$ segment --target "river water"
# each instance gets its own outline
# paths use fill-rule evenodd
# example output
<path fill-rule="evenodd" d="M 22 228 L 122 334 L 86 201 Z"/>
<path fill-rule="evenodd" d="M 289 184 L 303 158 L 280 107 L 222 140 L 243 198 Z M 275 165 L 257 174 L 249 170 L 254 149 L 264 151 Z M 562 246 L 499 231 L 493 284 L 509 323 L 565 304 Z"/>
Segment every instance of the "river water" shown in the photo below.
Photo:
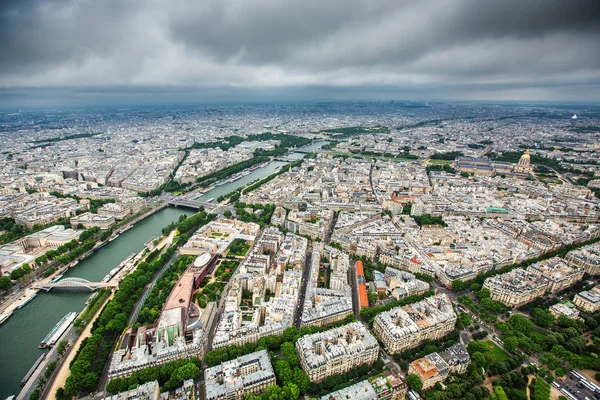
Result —
<path fill-rule="evenodd" d="M 308 152 L 315 152 L 319 149 L 324 145 L 330 142 L 328 141 L 316 141 L 311 144 L 298 149 L 296 149 L 301 151 Z"/>
<path fill-rule="evenodd" d="M 9 320 L 0 326 L 0 399 L 4 399 L 10 395 L 16 395 L 20 390 L 20 382 L 34 362 L 44 352 L 36 347 L 60 319 L 69 311 L 81 312 L 91 292 L 69 291 L 46 292 L 40 291 L 32 301 L 20 310 L 16 310 Z M 67 272 L 64 277 L 78 277 L 97 283 L 111 270 L 123 261 L 129 254 L 142 250 L 146 241 L 160 235 L 163 227 L 176 220 L 182 214 L 193 215 L 194 210 L 182 208 L 165 208 L 138 223 L 133 227 Z"/>
<path fill-rule="evenodd" d="M 218 186 L 197 198 L 197 200 L 206 201 L 212 198 L 216 200 L 220 196 L 225 195 L 256 180 L 261 179 L 275 172 L 288 163 L 279 161 L 272 161 L 267 165 L 254 171 L 248 175 L 241 178 L 233 182 L 229 182 L 220 186 Z M 329 141 L 318 141 L 304 147 L 297 149 L 298 151 L 313 152 L 321 148 L 325 144 Z M 290 152 L 284 156 L 289 159 L 296 160 L 303 158 L 305 155 L 304 153 Z"/>
<path fill-rule="evenodd" d="M 202 201 L 206 201 L 212 198 L 216 200 L 219 196 L 228 194 L 238 188 L 242 187 L 255 180 L 261 179 L 277 171 L 277 170 L 288 163 L 285 162 L 273 161 L 264 167 L 256 169 L 246 176 L 244 176 L 233 182 L 229 182 L 220 186 L 218 186 L 199 197 L 198 200 Z"/>

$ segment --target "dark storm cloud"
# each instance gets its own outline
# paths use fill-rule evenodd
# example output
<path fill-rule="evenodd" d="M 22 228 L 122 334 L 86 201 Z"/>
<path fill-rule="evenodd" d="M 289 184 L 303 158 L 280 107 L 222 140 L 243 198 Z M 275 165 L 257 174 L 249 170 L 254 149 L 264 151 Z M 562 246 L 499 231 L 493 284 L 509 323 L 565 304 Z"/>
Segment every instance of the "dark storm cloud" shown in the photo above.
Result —
<path fill-rule="evenodd" d="M 309 0 L 292 4 L 280 1 L 265 1 L 259 2 L 237 1 L 233 7 L 230 2 L 210 2 L 204 7 L 184 7 L 176 11 L 171 21 L 170 30 L 174 39 L 221 59 L 234 58 L 241 54 L 244 59 L 260 64 L 267 62 L 286 62 L 294 58 L 294 53 L 305 48 L 317 48 L 341 41 L 345 45 L 328 55 L 338 57 L 344 48 L 369 47 L 372 53 L 386 59 L 397 57 L 415 58 L 434 49 L 486 39 L 530 39 L 558 33 L 600 34 L 600 1 L 529 0 L 483 1 L 477 0 L 437 1 L 403 1 L 373 2 L 338 0 Z M 376 63 L 379 59 L 366 59 L 365 54 L 351 53 L 348 61 Z"/>
<path fill-rule="evenodd" d="M 365 0 L 227 0 L 122 1 L 118 0 L 14 0 L 2 3 L 0 11 L 0 86 L 6 88 L 61 88 L 118 87 L 134 90 L 148 86 L 211 88 L 227 87 L 238 88 L 342 87 L 365 91 L 369 88 L 389 88 L 406 93 L 423 92 L 439 97 L 473 97 L 508 94 L 525 98 L 534 92 L 537 97 L 560 98 L 562 93 L 572 94 L 575 87 L 584 89 L 575 92 L 588 99 L 600 99 L 600 0 L 419 0 Z"/>

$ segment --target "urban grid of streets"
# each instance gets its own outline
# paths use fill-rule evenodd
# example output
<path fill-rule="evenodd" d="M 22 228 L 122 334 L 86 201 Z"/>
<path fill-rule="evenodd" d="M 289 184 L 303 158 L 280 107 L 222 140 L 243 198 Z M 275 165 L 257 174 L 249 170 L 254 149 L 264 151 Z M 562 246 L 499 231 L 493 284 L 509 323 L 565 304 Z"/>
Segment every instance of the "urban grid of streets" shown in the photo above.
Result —
<path fill-rule="evenodd" d="M 0 267 L 7 286 L 1 307 L 3 319 L 18 318 L 17 302 L 32 289 L 54 284 L 62 266 L 78 260 L 47 259 L 57 247 L 78 239 L 85 229 L 96 228 L 114 238 L 123 227 L 118 221 L 133 222 L 168 205 L 190 207 L 215 214 L 216 220 L 189 234 L 161 271 L 165 270 L 182 254 L 199 255 L 207 251 L 216 262 L 205 279 L 218 283 L 217 268 L 227 257 L 232 238 L 244 242 L 250 247 L 214 297 L 204 295 L 195 282 L 192 289 L 215 306 L 210 317 L 195 296 L 187 299 L 181 341 L 187 346 L 193 331 L 207 347 L 196 354 L 258 340 L 269 332 L 282 332 L 284 328 L 327 325 L 352 315 L 369 331 L 374 331 L 360 309 L 381 306 L 412 295 L 421 295 L 419 277 L 430 276 L 433 293 L 447 296 L 457 314 L 467 313 L 494 344 L 510 354 L 521 351 L 505 346 L 502 325 L 512 314 L 535 318 L 523 305 L 536 301 L 555 315 L 591 323 L 600 306 L 600 288 L 596 288 L 600 271 L 599 178 L 600 113 L 592 109 L 466 104 L 363 103 L 324 107 L 316 117 L 301 106 L 259 106 L 235 108 L 177 110 L 178 124 L 160 122 L 174 110 L 152 110 L 151 114 L 123 111 L 106 120 L 101 112 L 56 113 L 33 125 L 26 122 L 41 116 L 31 111 L 0 116 L 0 139 L 7 144 L 0 157 L 0 213 L 3 223 Z M 551 390 L 571 398 L 597 398 L 596 378 L 561 361 L 568 373 L 557 376 Z M 482 283 L 493 301 L 505 304 L 513 311 L 485 317 L 463 301 L 481 288 L 470 284 L 483 274 L 491 275 Z M 97 392 L 104 392 L 109 380 L 119 376 L 121 354 L 109 354 Z M 277 161 L 291 165 L 247 184 L 236 186 L 238 180 Z M 126 326 L 133 326 L 161 272 L 153 277 L 135 306 Z M 387 368 L 405 378 L 407 372 L 385 347 L 378 350 Z M 536 258 L 521 276 L 509 271 L 491 279 L 492 271 Z M 523 353 L 522 365 L 544 368 L 544 351 Z M 387 266 L 382 272 L 365 265 L 365 277 L 358 277 L 358 258 Z M 168 309 L 163 308 L 155 326 L 149 327 L 149 336 L 156 340 Z M 209 326 L 188 328 L 187 313 L 211 322 Z M 272 203 L 280 223 L 260 220 Z M 202 397 L 208 389 L 202 372 L 195 382 Z M 77 336 L 71 327 L 62 338 L 74 342 Z M 581 351 L 596 355 L 593 340 Z M 463 329 L 463 336 L 473 341 L 472 330 Z M 20 396 L 32 394 L 32 380 Z M 541 330 L 556 332 L 563 328 L 551 325 Z M 43 364 L 60 358 L 53 351 Z M 347 294 L 352 307 L 344 308 L 343 299 Z M 72 125 L 65 129 L 61 121 L 68 117 Z M 167 350 L 181 345 L 167 340 Z M 42 226 L 67 226 L 39 231 Z M 154 365 L 146 360 L 134 368 Z M 568 245 L 570 252 L 555 253 Z M 369 302 L 363 305 L 362 289 Z M 225 314 L 235 322 L 224 323 Z M 288 260 L 278 265 L 278 256 Z"/>

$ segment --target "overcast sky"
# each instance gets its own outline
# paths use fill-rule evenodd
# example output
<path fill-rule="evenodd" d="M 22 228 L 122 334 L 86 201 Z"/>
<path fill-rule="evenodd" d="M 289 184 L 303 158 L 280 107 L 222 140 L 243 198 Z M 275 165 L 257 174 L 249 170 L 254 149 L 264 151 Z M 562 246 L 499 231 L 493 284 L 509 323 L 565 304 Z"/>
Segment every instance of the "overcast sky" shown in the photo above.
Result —
<path fill-rule="evenodd" d="M 10 0 L 0 2 L 0 103 L 18 102 L 33 98 L 124 98 L 181 96 L 186 99 L 221 100 L 267 96 L 297 98 L 403 99 L 564 100 L 600 101 L 600 0 L 289 0 Z"/>

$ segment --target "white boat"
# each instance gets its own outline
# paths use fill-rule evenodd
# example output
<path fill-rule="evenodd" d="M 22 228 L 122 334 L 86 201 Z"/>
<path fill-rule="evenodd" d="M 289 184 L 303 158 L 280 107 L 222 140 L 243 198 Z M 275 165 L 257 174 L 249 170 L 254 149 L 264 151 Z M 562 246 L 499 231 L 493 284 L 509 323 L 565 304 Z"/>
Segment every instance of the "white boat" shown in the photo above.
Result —
<path fill-rule="evenodd" d="M 121 234 L 127 231 L 133 227 L 135 225 L 130 225 L 120 230 L 120 234 Z"/>
<path fill-rule="evenodd" d="M 106 283 L 108 282 L 118 273 L 121 268 L 122 267 L 116 267 L 107 274 L 102 280 L 102 282 Z"/>
<path fill-rule="evenodd" d="M 37 295 L 37 293 L 34 293 L 34 294 L 18 306 L 17 309 L 21 309 L 22 308 L 34 299 Z"/>
<path fill-rule="evenodd" d="M 0 325 L 6 321 L 12 316 L 13 312 L 12 310 L 11 312 L 4 314 L 0 317 Z"/>
<path fill-rule="evenodd" d="M 71 324 L 74 321 L 78 314 L 77 312 L 69 312 L 58 322 L 46 336 L 38 346 L 40 348 L 44 348 L 53 346 L 64 333 Z"/>

